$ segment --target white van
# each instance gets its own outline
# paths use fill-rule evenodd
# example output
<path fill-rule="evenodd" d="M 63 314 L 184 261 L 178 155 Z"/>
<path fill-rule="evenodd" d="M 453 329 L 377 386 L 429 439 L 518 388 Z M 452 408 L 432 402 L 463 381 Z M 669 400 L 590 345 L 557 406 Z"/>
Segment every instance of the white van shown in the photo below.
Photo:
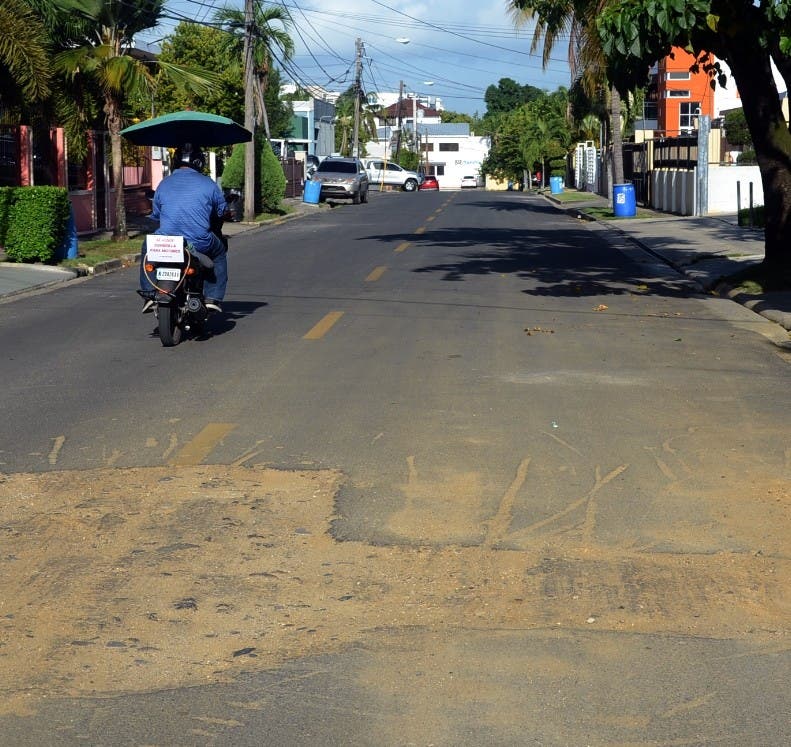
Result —
<path fill-rule="evenodd" d="M 372 186 L 386 184 L 400 187 L 405 191 L 412 192 L 417 190 L 420 180 L 419 175 L 415 172 L 406 170 L 396 163 L 388 161 L 374 159 L 365 161 L 365 167 L 368 174 Z"/>

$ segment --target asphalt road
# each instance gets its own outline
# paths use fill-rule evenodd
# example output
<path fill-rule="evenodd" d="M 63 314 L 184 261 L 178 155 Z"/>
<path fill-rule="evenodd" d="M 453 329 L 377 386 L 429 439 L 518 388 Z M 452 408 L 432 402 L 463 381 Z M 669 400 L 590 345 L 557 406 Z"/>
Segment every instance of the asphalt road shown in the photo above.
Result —
<path fill-rule="evenodd" d="M 283 645 L 274 659 L 251 660 L 211 680 L 175 676 L 164 689 L 141 673 L 136 684 L 89 691 L 73 675 L 63 691 L 38 683 L 20 709 L 15 686 L 7 680 L 0 691 L 15 706 L 0 709 L 1 744 L 456 745 L 783 745 L 791 741 L 789 678 L 789 479 L 791 470 L 789 356 L 771 344 L 772 324 L 728 300 L 699 294 L 689 282 L 600 226 L 580 223 L 533 196 L 478 191 L 372 195 L 370 204 L 319 210 L 303 219 L 233 238 L 226 314 L 212 322 L 212 336 L 164 350 L 152 334 L 153 318 L 140 315 L 133 270 L 122 271 L 0 305 L 0 344 L 3 378 L 0 471 L 28 474 L 31 486 L 48 473 L 92 476 L 137 468 L 179 472 L 198 465 L 268 468 L 338 476 L 330 506 L 306 506 L 326 522 L 326 565 L 344 566 L 359 611 L 342 621 L 326 606 L 315 614 L 328 631 L 321 644 Z M 14 647 L 16 631 L 0 626 L 0 669 Z M 0 572 L 14 575 L 14 562 L 0 550 Z M 11 621 L 22 612 L 6 599 L 0 613 Z M 18 528 L 13 516 L 0 517 L 0 532 Z M 278 609 L 277 587 L 264 607 Z"/>

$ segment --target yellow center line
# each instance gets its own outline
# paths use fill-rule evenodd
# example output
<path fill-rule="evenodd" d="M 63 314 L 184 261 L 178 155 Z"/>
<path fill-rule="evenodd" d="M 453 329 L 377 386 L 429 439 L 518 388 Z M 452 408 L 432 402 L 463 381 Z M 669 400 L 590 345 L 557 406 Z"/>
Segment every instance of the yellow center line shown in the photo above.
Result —
<path fill-rule="evenodd" d="M 436 216 L 435 216 L 431 215 L 433 216 L 428 216 L 426 219 L 427 222 L 430 222 L 434 220 Z"/>
<path fill-rule="evenodd" d="M 236 427 L 236 424 L 226 423 L 209 423 L 189 442 L 179 451 L 169 463 L 173 466 L 194 466 L 199 465 L 217 444 Z"/>
<path fill-rule="evenodd" d="M 441 207 L 435 210 L 435 214 L 438 214 L 442 212 L 443 208 Z"/>
<path fill-rule="evenodd" d="M 415 234 L 418 235 L 422 234 L 426 231 L 426 227 L 425 226 L 421 226 L 421 227 L 415 230 Z"/>
<path fill-rule="evenodd" d="M 344 312 L 338 311 L 327 313 L 307 334 L 303 335 L 303 339 L 310 340 L 317 340 L 322 338 L 335 324 L 339 319 L 343 316 Z"/>
<path fill-rule="evenodd" d="M 410 246 L 410 242 L 402 242 L 402 243 L 398 245 L 394 251 L 396 253 L 400 253 L 404 251 Z"/>
<path fill-rule="evenodd" d="M 365 279 L 366 282 L 374 282 L 381 278 L 384 273 L 388 268 L 385 266 L 379 266 L 374 269 Z"/>

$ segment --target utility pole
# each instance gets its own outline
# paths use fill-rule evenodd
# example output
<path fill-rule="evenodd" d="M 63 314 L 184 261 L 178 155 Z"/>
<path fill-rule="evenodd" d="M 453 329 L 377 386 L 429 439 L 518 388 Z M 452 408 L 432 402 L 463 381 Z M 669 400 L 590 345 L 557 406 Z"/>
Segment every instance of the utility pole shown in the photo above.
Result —
<path fill-rule="evenodd" d="M 255 123 L 254 100 L 254 45 L 255 29 L 254 0 L 245 0 L 244 16 L 245 20 L 244 50 L 245 118 L 244 125 L 253 135 L 252 141 L 246 143 L 245 154 L 244 207 L 243 217 L 246 222 L 253 222 L 255 218 Z"/>
<path fill-rule="evenodd" d="M 402 106 L 404 87 L 403 79 L 400 83 L 397 116 L 398 120 L 397 127 L 398 125 L 395 156 L 395 161 L 398 162 L 400 151 L 402 131 Z"/>
<path fill-rule="evenodd" d="M 361 39 L 357 37 L 356 42 L 355 86 L 354 115 L 352 152 L 352 157 L 359 157 L 360 108 L 361 88 L 362 62 L 362 55 L 363 45 Z"/>
<path fill-rule="evenodd" d="M 700 216 L 704 216 L 708 214 L 708 190 L 709 136 L 711 128 L 711 121 L 709 115 L 699 115 L 698 122 L 698 134 L 697 141 L 698 145 L 697 168 L 697 196 L 696 215 Z"/>
<path fill-rule="evenodd" d="M 413 126 L 414 148 L 415 153 L 419 152 L 418 151 L 417 128 L 417 93 L 413 91 Z"/>

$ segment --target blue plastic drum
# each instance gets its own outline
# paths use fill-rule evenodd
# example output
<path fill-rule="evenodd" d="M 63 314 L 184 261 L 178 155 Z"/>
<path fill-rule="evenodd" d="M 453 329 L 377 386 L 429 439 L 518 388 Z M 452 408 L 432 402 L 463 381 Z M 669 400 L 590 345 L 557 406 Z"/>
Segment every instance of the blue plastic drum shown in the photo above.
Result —
<path fill-rule="evenodd" d="M 317 181 L 307 180 L 304 185 L 303 202 L 314 204 L 318 204 L 320 199 L 321 186 L 321 182 Z"/>
<path fill-rule="evenodd" d="M 613 185 L 613 209 L 615 217 L 634 217 L 636 214 L 636 204 L 634 188 L 634 184 Z"/>

